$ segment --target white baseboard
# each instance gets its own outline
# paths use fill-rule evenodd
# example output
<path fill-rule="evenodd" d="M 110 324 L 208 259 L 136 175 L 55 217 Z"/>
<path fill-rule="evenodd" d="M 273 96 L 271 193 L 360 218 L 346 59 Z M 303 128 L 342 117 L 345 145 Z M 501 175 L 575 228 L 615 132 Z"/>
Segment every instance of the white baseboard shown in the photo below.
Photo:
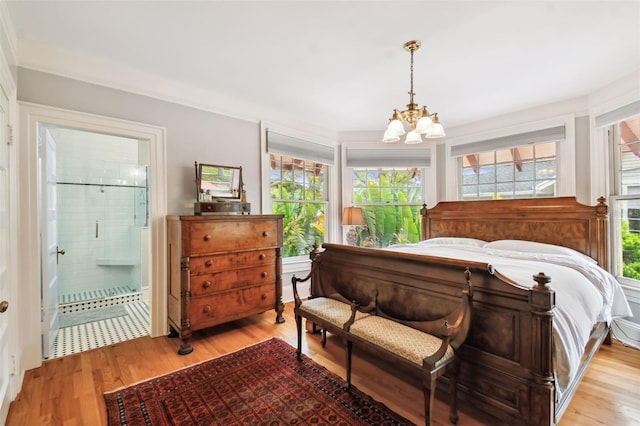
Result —
<path fill-rule="evenodd" d="M 616 320 L 612 323 L 612 331 L 613 337 L 620 341 L 626 345 L 640 350 L 640 325 L 634 322 L 624 319 Z"/>

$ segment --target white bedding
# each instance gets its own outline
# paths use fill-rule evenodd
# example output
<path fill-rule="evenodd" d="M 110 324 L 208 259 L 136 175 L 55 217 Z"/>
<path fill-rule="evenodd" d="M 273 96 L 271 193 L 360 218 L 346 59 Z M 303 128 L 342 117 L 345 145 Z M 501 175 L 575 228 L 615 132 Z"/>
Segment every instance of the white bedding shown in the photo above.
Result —
<path fill-rule="evenodd" d="M 531 288 L 535 283 L 532 276 L 542 272 L 551 277 L 550 287 L 556 292 L 556 305 L 553 322 L 554 334 L 554 366 L 558 395 L 566 388 L 576 373 L 593 325 L 600 320 L 610 323 L 613 319 L 632 316 L 630 308 L 622 290 L 616 279 L 585 255 L 563 247 L 535 243 L 506 240 L 484 244 L 478 240 L 469 241 L 465 239 L 447 238 L 436 238 L 413 244 L 394 245 L 384 250 L 388 250 L 489 263 L 499 273 L 526 288 Z M 533 248 L 541 251 L 532 253 Z M 519 247 L 520 251 L 512 250 Z"/>

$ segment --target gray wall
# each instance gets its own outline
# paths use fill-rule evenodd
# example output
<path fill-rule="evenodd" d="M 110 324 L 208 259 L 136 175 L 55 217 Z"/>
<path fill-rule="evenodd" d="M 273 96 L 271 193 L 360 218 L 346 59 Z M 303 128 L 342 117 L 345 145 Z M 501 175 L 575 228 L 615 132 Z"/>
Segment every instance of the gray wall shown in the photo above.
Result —
<path fill-rule="evenodd" d="M 248 202 L 252 203 L 252 213 L 259 213 L 261 184 L 260 165 L 260 139 L 259 124 L 148 97 L 33 70 L 19 67 L 17 97 L 19 101 L 28 102 L 164 127 L 167 135 L 166 155 L 167 159 L 167 207 L 170 214 L 188 214 L 195 197 L 195 184 L 194 161 L 217 164 L 243 167 L 243 176 Z"/>

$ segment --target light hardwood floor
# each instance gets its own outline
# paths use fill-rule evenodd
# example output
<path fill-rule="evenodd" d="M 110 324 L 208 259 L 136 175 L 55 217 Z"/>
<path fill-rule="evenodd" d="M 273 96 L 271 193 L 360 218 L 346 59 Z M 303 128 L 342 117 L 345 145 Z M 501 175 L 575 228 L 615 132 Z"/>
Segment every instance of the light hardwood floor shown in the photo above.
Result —
<path fill-rule="evenodd" d="M 293 307 L 291 303 L 285 306 L 285 324 L 276 324 L 274 311 L 196 333 L 193 340 L 194 352 L 186 356 L 177 355 L 179 340 L 162 337 L 153 339 L 145 337 L 86 352 L 44 362 L 43 366 L 26 373 L 22 390 L 10 408 L 7 425 L 36 425 L 95 426 L 107 424 L 102 392 L 112 390 L 240 349 L 275 336 L 282 338 L 292 346 L 296 345 L 295 323 L 292 316 Z M 637 425 L 640 418 L 640 352 L 616 341 L 610 346 L 603 346 L 595 358 L 559 425 L 564 426 L 614 425 L 618 426 Z M 368 358 L 354 351 L 352 384 L 418 425 L 424 423 L 422 391 L 417 380 L 392 374 L 378 366 Z M 319 363 L 344 378 L 344 346 L 336 339 L 329 336 L 325 349 L 320 346 L 320 335 L 304 334 L 303 341 L 303 352 Z M 458 425 L 496 425 L 500 423 L 469 407 L 460 406 Z M 434 415 L 434 425 L 448 425 L 448 405 L 438 399 Z"/>

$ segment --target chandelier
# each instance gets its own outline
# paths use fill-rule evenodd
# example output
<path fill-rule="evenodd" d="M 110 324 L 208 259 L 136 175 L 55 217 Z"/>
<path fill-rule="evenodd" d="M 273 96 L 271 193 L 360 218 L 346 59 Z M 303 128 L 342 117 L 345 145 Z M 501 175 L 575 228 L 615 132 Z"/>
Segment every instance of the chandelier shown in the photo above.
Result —
<path fill-rule="evenodd" d="M 420 108 L 414 101 L 413 80 L 413 62 L 414 52 L 419 49 L 421 45 L 420 41 L 413 40 L 405 43 L 404 48 L 411 54 L 409 103 L 406 110 L 402 111 L 395 109 L 383 137 L 383 143 L 391 143 L 399 141 L 401 136 L 406 134 L 403 122 L 408 124 L 411 130 L 406 135 L 405 144 L 415 144 L 423 142 L 422 135 L 428 138 L 439 138 L 445 136 L 444 128 L 439 122 L 437 113 L 430 114 L 425 106 Z"/>

